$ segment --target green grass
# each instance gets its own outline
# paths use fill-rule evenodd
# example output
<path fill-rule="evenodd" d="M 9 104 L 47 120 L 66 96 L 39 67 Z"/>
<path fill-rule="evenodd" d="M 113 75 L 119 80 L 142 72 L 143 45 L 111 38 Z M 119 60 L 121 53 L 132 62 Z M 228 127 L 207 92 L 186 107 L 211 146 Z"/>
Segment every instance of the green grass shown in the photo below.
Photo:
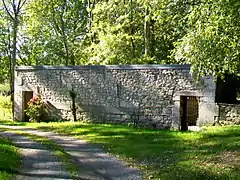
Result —
<path fill-rule="evenodd" d="M 180 180 L 184 179 L 234 179 L 232 180 L 240 179 L 240 126 L 214 127 L 208 127 L 199 132 L 184 132 L 142 129 L 135 129 L 130 127 L 124 126 L 97 124 L 91 124 L 71 123 L 68 122 L 64 123 L 50 123 L 30 124 L 30 126 L 37 128 L 41 130 L 54 131 L 58 133 L 74 136 L 88 141 L 95 144 L 99 145 L 103 148 L 126 162 L 131 166 L 139 167 L 144 174 L 144 179 L 174 179 Z"/>
<path fill-rule="evenodd" d="M 0 179 L 3 180 L 11 179 L 11 175 L 12 176 L 18 171 L 20 163 L 20 156 L 18 152 L 18 149 L 8 140 L 4 138 L 0 137 Z M 3 130 L 0 130 L 0 134 L 1 132 Z"/>
<path fill-rule="evenodd" d="M 25 125 L 48 131 L 54 131 L 58 133 L 74 136 L 98 145 L 126 162 L 131 166 L 138 167 L 144 175 L 144 179 L 179 180 L 186 179 L 193 180 L 191 179 L 200 180 L 204 179 L 235 180 L 240 179 L 240 126 L 212 127 L 206 127 L 200 132 L 185 132 L 143 129 L 135 129 L 130 127 L 117 125 L 91 124 L 86 124 L 66 122 L 64 123 L 39 123 L 25 124 Z"/>

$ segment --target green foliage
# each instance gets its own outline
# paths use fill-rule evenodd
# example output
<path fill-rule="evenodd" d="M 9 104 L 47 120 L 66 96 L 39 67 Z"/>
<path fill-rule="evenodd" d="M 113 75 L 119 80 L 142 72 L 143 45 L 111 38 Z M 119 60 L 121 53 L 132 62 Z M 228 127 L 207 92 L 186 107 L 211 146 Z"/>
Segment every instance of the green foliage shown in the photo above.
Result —
<path fill-rule="evenodd" d="M 4 84 L 0 84 L 0 93 L 4 95 L 8 95 L 7 94 L 10 90 L 9 84 L 3 83 Z"/>
<path fill-rule="evenodd" d="M 1 137 L 0 138 L 0 179 L 5 180 L 5 179 L 9 179 L 18 171 L 20 163 L 20 155 L 16 147 L 9 141 L 8 140 Z M 1 129 L 0 129 L 1 132 L 3 130 Z"/>
<path fill-rule="evenodd" d="M 205 0 L 196 6 L 192 7 L 189 13 L 186 17 L 187 21 L 188 30 L 184 37 L 178 40 L 176 44 L 176 48 L 174 52 L 175 57 L 179 63 L 188 63 L 192 64 L 193 70 L 198 72 L 202 75 L 211 75 L 220 76 L 224 74 L 225 72 L 235 74 L 239 73 L 240 62 L 239 55 L 240 44 L 239 40 L 240 36 L 239 32 L 240 28 L 239 14 L 240 2 L 233 0 L 215 0 L 213 1 Z"/>
<path fill-rule="evenodd" d="M 239 74 L 239 68 L 240 64 L 239 55 L 239 30 L 240 25 L 238 9 L 240 8 L 239 2 L 235 0 L 167 0 L 163 1 L 155 0 L 114 0 L 109 1 L 97 0 L 80 1 L 34 0 L 25 4 L 23 10 L 19 17 L 17 63 L 19 65 L 71 65 L 94 64 L 164 64 L 177 63 L 181 64 L 190 63 L 195 74 L 221 76 L 227 72 L 233 74 Z M 0 10 L 0 69 L 0 82 L 9 78 L 10 67 L 11 63 L 11 38 L 13 34 L 9 18 L 5 11 Z"/>
<path fill-rule="evenodd" d="M 32 64 L 46 64 L 57 65 L 62 64 L 67 65 L 80 63 L 82 58 L 81 47 L 84 39 L 86 35 L 86 28 L 87 19 L 86 14 L 87 16 L 86 6 L 84 2 L 71 0 L 69 1 L 64 1 L 48 0 L 44 1 L 40 0 L 35 0 L 28 4 L 27 14 L 25 18 L 26 24 L 27 25 L 25 29 L 26 37 L 26 42 L 23 49 L 26 53 L 27 59 Z"/>
<path fill-rule="evenodd" d="M 40 96 L 34 96 L 28 103 L 28 107 L 25 111 L 28 116 L 30 117 L 30 121 L 33 122 L 39 122 L 47 120 L 45 119 L 48 113 L 47 105 L 43 101 Z"/>
<path fill-rule="evenodd" d="M 11 104 L 10 97 L 2 96 L 0 96 L 0 104 L 1 108 L 8 109 L 12 108 L 11 107 Z"/>
<path fill-rule="evenodd" d="M 9 30 L 10 32 L 9 25 L 9 19 L 7 15 L 3 10 L 3 8 L 1 8 L 0 13 L 0 70 L 0 83 L 4 83 L 9 77 L 9 73 L 10 61 L 9 57 L 10 57 L 10 37 Z M 2 7 L 3 7 L 2 2 L 1 0 L 0 5 Z"/>
<path fill-rule="evenodd" d="M 3 120 L 7 120 L 11 119 L 12 116 L 11 111 L 11 103 L 10 96 L 4 96 L 0 95 L 0 119 Z"/>

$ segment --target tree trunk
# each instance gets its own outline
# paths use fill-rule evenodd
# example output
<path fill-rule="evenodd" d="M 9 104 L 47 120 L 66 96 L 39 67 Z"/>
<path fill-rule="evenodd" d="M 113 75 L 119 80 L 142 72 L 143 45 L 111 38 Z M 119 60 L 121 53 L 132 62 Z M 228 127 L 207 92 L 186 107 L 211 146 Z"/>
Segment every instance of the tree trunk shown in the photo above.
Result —
<path fill-rule="evenodd" d="M 14 72 L 16 64 L 16 60 L 17 46 L 17 40 L 18 24 L 18 16 L 15 16 L 15 18 L 13 22 L 13 36 L 12 53 L 12 60 L 10 64 L 10 88 L 11 94 L 12 110 L 12 115 L 13 121 L 15 117 L 14 116 L 14 102 L 15 104 L 14 98 L 14 94 L 15 90 L 14 85 L 15 78 L 14 76 Z"/>
<path fill-rule="evenodd" d="M 151 50 L 150 45 L 151 47 L 150 32 L 150 24 L 148 19 L 150 18 L 148 18 L 149 14 L 149 10 L 147 6 L 145 9 L 145 20 L 144 27 L 145 47 L 145 55 L 150 57 L 151 55 L 150 48 Z"/>
<path fill-rule="evenodd" d="M 69 64 L 69 50 L 66 37 L 65 38 L 65 34 L 63 34 L 63 40 L 65 52 L 65 65 L 68 66 Z"/>
<path fill-rule="evenodd" d="M 135 45 L 133 39 L 134 31 L 133 18 L 133 14 L 132 10 L 133 12 L 132 0 L 130 0 L 130 24 L 131 22 L 130 29 L 130 34 L 131 38 L 130 39 L 131 43 L 132 51 L 133 58 L 135 58 Z"/>
<path fill-rule="evenodd" d="M 65 61 L 65 65 L 68 66 L 69 64 L 69 49 L 67 40 L 66 31 L 65 33 L 66 27 L 66 21 L 64 21 L 64 19 L 63 15 L 66 10 L 67 12 L 67 5 L 65 2 L 62 7 L 62 11 L 60 17 L 60 24 L 61 22 L 60 27 L 60 33 L 62 37 L 64 47 L 65 53 L 65 57 L 64 55 Z"/>
<path fill-rule="evenodd" d="M 73 53 L 71 56 L 71 65 L 73 65 L 74 67 L 75 63 L 75 58 Z"/>
<path fill-rule="evenodd" d="M 8 15 L 13 25 L 12 30 L 13 28 L 13 36 L 12 51 L 11 55 L 10 72 L 10 88 L 11 92 L 12 110 L 12 116 L 13 120 L 15 119 L 14 114 L 14 102 L 15 104 L 14 97 L 14 91 L 15 93 L 14 83 L 15 79 L 14 74 L 16 64 L 17 48 L 17 41 L 18 29 L 20 12 L 27 0 L 19 1 L 21 0 L 17 1 L 13 0 L 6 4 L 5 0 L 2 0 L 2 1 L 4 8 Z"/>
<path fill-rule="evenodd" d="M 154 25 L 155 21 L 151 19 L 151 14 L 150 14 L 148 6 L 147 6 L 145 10 L 145 22 L 144 26 L 145 42 L 145 55 L 148 57 L 153 57 L 154 53 L 154 43 L 155 39 L 154 34 Z"/>
<path fill-rule="evenodd" d="M 154 32 L 155 28 L 154 30 L 155 25 L 155 21 L 151 19 L 150 22 L 150 42 L 151 40 L 150 47 L 151 57 L 153 57 L 155 52 L 155 30 Z"/>
<path fill-rule="evenodd" d="M 92 28 L 92 24 L 94 19 L 93 13 L 92 12 L 95 7 L 95 5 L 98 1 L 97 0 L 93 0 L 91 4 L 91 0 L 88 0 L 88 4 L 89 12 L 88 17 L 89 19 L 88 32 L 91 32 Z M 90 40 L 91 38 L 91 43 L 94 43 L 95 39 L 96 33 L 92 34 L 91 33 Z"/>

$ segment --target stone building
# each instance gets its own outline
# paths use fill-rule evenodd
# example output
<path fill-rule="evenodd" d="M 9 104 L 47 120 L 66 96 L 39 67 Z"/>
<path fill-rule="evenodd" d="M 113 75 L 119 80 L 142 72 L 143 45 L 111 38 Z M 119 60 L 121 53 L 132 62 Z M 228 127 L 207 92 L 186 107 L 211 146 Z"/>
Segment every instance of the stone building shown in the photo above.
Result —
<path fill-rule="evenodd" d="M 217 120 L 221 119 L 219 113 L 219 106 L 215 102 L 215 98 L 216 86 L 212 77 L 203 77 L 197 83 L 190 74 L 190 65 L 109 65 L 107 66 L 24 66 L 16 67 L 15 72 L 15 119 L 19 121 L 25 121 L 28 119 L 24 112 L 27 107 L 27 102 L 36 94 L 41 95 L 42 99 L 47 102 L 51 110 L 50 119 L 73 119 L 71 108 L 72 101 L 68 91 L 76 91 L 77 120 L 96 121 L 106 123 L 133 123 L 142 126 L 154 128 L 164 128 L 185 129 L 189 126 L 199 126 L 208 124 L 212 124 Z M 223 108 L 225 110 L 230 107 Z M 227 111 L 223 116 L 229 112 Z"/>

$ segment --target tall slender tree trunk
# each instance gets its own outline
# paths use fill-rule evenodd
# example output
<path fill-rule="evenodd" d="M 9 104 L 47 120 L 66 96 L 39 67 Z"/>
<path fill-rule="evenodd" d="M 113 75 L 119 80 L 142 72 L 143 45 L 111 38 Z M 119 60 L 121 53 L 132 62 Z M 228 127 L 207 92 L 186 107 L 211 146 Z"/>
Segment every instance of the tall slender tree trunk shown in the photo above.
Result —
<path fill-rule="evenodd" d="M 69 50 L 67 40 L 65 36 L 65 34 L 63 34 L 63 40 L 65 52 L 65 65 L 68 66 L 69 64 Z"/>
<path fill-rule="evenodd" d="M 73 53 L 71 56 L 71 65 L 75 65 L 75 58 Z"/>
<path fill-rule="evenodd" d="M 153 57 L 155 53 L 155 22 L 152 18 L 150 21 L 150 42 L 151 40 L 150 47 L 151 57 Z"/>
<path fill-rule="evenodd" d="M 15 101 L 14 98 L 15 89 L 14 85 L 15 79 L 14 73 L 16 64 L 16 60 L 17 46 L 17 41 L 18 25 L 18 17 L 19 16 L 15 15 L 15 20 L 13 22 L 13 39 L 12 56 L 11 69 L 10 84 L 11 94 L 12 110 L 12 117 L 13 121 L 15 119 L 14 114 Z"/>
<path fill-rule="evenodd" d="M 12 30 L 13 28 L 13 36 L 12 51 L 11 55 L 10 72 L 10 88 L 11 92 L 12 110 L 12 116 L 13 120 L 15 120 L 14 113 L 14 109 L 15 105 L 14 96 L 15 90 L 14 85 L 15 79 L 14 75 L 16 63 L 17 51 L 17 40 L 19 21 L 20 11 L 22 10 L 23 6 L 26 2 L 28 0 L 22 0 L 17 1 L 13 0 L 9 0 L 7 5 L 6 0 L 2 0 L 2 1 L 4 8 L 8 15 L 13 25 Z"/>
<path fill-rule="evenodd" d="M 144 32 L 145 48 L 145 55 L 150 57 L 151 55 L 151 51 L 150 53 L 151 47 L 150 49 L 151 45 L 150 30 L 150 24 L 148 16 L 149 16 L 149 10 L 147 6 L 146 5 L 145 12 L 145 17 L 144 28 Z"/>
<path fill-rule="evenodd" d="M 60 17 L 60 33 L 62 37 L 64 47 L 65 53 L 65 57 L 64 55 L 65 60 L 65 64 L 66 66 L 69 65 L 69 50 L 66 33 L 65 31 L 67 27 L 66 26 L 66 21 L 64 21 L 64 17 L 63 16 L 64 12 L 68 11 L 67 10 L 67 5 L 66 3 L 68 2 L 64 1 L 64 4 L 62 6 L 62 11 Z"/>
<path fill-rule="evenodd" d="M 147 5 L 145 11 L 145 17 L 144 30 L 145 40 L 144 38 L 145 42 L 145 55 L 149 57 L 153 57 L 154 55 L 154 45 L 155 41 L 154 32 L 154 23 L 155 23 L 153 19 L 151 17 L 151 13 L 149 12 L 149 8 Z"/>
<path fill-rule="evenodd" d="M 133 39 L 134 31 L 133 16 L 133 9 L 132 0 L 130 0 L 130 24 L 131 22 L 130 29 L 130 37 L 131 35 L 130 39 L 131 43 L 132 51 L 133 58 L 135 58 L 135 45 Z"/>
<path fill-rule="evenodd" d="M 91 32 L 92 28 L 92 24 L 94 19 L 93 13 L 92 12 L 95 6 L 95 4 L 99 1 L 95 0 L 92 0 L 92 3 L 91 0 L 88 0 L 88 4 L 89 12 L 88 17 L 89 19 L 88 32 Z M 90 39 L 91 39 L 91 43 L 93 43 L 95 39 L 96 34 L 91 34 Z"/>

